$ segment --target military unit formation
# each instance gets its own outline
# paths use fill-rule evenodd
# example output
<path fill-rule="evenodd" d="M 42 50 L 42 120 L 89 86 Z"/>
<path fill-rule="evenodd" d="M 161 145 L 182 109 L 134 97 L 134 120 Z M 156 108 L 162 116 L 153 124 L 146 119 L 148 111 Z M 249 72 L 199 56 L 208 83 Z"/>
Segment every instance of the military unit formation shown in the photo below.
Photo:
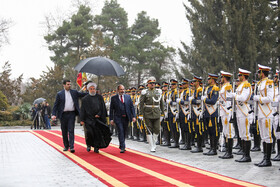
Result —
<path fill-rule="evenodd" d="M 235 80 L 234 75 L 228 72 L 221 71 L 219 76 L 214 74 L 208 73 L 207 83 L 203 83 L 203 79 L 198 76 L 194 76 L 192 80 L 183 78 L 180 82 L 173 79 L 159 83 L 152 77 L 147 81 L 147 85 L 140 85 L 126 90 L 126 94 L 130 95 L 134 105 L 137 116 L 136 122 L 131 122 L 126 133 L 126 138 L 137 141 L 149 143 L 151 152 L 156 152 L 156 145 L 165 146 L 182 150 L 188 150 L 192 153 L 203 154 L 207 156 L 213 156 L 217 155 L 217 149 L 224 153 L 218 158 L 225 159 L 232 159 L 234 154 L 239 155 L 235 161 L 240 163 L 247 162 L 251 162 L 250 151 L 263 151 L 263 160 L 254 164 L 259 167 L 267 167 L 272 165 L 272 161 L 280 161 L 280 149 L 279 106 L 278 102 L 279 76 L 277 71 L 274 75 L 273 80 L 268 78 L 272 68 L 258 64 L 258 73 L 259 81 L 247 82 L 251 72 L 240 68 Z M 103 95 L 109 115 L 110 107 L 110 98 L 117 93 L 113 91 L 111 92 L 103 93 Z M 147 123 L 153 123 L 153 120 L 160 120 L 158 128 Z M 115 126 L 111 126 L 111 130 L 117 135 L 117 130 Z M 273 159 L 271 155 L 276 153 L 276 144 L 277 146 L 277 153 Z M 237 150 L 233 154 L 233 149 Z"/>

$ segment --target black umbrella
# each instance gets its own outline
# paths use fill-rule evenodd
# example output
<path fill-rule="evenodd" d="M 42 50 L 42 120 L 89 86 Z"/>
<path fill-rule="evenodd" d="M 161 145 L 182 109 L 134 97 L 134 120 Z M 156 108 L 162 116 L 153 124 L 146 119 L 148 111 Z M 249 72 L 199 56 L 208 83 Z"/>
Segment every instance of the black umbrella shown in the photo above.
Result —
<path fill-rule="evenodd" d="M 120 76 L 125 74 L 125 73 L 122 67 L 116 62 L 110 59 L 103 57 L 89 57 L 91 58 L 87 58 L 79 62 L 80 63 L 76 65 L 75 70 L 77 70 L 79 72 L 83 72 L 90 73 L 94 74 L 98 76 L 102 75 L 115 76 Z"/>
<path fill-rule="evenodd" d="M 38 98 L 34 100 L 33 105 L 42 103 L 42 102 L 46 100 L 47 99 L 42 98 Z"/>

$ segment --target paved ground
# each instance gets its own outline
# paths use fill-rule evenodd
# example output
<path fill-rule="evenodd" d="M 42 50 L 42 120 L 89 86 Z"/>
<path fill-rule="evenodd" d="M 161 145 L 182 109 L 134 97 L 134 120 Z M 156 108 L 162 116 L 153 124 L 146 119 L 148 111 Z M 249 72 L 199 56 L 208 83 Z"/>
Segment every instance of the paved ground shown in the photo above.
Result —
<path fill-rule="evenodd" d="M 21 133 L 0 133 L 0 186 L 10 187 L 11 186 L 106 186 L 94 178 L 81 168 L 53 148 L 30 133 Z M 219 159 L 217 156 L 211 157 L 200 154 L 193 154 L 188 151 L 182 151 L 159 146 L 156 153 L 152 154 L 154 155 L 181 163 L 185 164 L 217 173 L 234 178 L 267 186 L 279 186 L 280 182 L 280 162 L 273 162 L 273 167 L 263 168 L 256 167 L 252 164 L 261 160 L 263 155 L 260 152 L 251 154 L 253 162 L 243 164 L 234 162 L 234 159 L 226 160 Z M 150 154 L 148 147 L 149 144 L 128 140 L 126 142 L 128 148 L 134 149 L 140 151 Z M 14 127 L 10 128 L 6 127 L 4 128 L 0 128 L 1 131 L 10 130 L 30 130 L 26 127 Z M 83 131 L 80 125 L 77 125 L 75 133 L 83 135 Z M 112 143 L 118 144 L 117 138 L 113 137 Z M 59 129 L 59 127 L 53 127 L 53 129 Z M 238 158 L 241 156 L 236 156 L 234 157 Z"/>

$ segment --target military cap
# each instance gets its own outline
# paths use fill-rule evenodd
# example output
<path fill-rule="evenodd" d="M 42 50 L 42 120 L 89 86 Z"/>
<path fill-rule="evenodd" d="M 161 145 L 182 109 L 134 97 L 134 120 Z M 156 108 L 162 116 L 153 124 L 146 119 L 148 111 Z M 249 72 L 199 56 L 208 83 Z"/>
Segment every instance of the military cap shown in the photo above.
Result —
<path fill-rule="evenodd" d="M 173 79 L 171 79 L 170 82 L 171 85 L 175 85 L 179 82 L 177 80 Z"/>
<path fill-rule="evenodd" d="M 133 86 L 130 90 L 133 92 L 136 92 L 137 89 L 134 87 Z"/>
<path fill-rule="evenodd" d="M 140 90 L 142 90 L 146 87 L 143 85 L 139 85 L 138 88 Z"/>
<path fill-rule="evenodd" d="M 272 69 L 270 67 L 258 64 L 258 69 L 259 67 L 258 72 L 265 71 L 269 71 Z"/>
<path fill-rule="evenodd" d="M 233 75 L 231 73 L 223 71 L 220 71 L 222 77 L 231 77 Z"/>
<path fill-rule="evenodd" d="M 181 79 L 182 82 L 180 83 L 184 84 L 188 84 L 189 82 L 189 80 L 184 78 Z"/>
<path fill-rule="evenodd" d="M 155 77 L 150 77 L 147 82 L 148 84 L 151 83 L 156 83 L 156 81 Z"/>
<path fill-rule="evenodd" d="M 194 75 L 193 80 L 196 81 L 200 81 L 201 82 L 202 81 L 202 77 L 197 77 L 199 76 Z"/>
<path fill-rule="evenodd" d="M 126 89 L 125 93 L 126 91 L 126 93 L 130 93 L 131 90 L 130 89 Z"/>
<path fill-rule="evenodd" d="M 164 81 L 163 80 L 162 85 L 161 87 L 165 87 L 168 86 L 168 82 Z"/>
<path fill-rule="evenodd" d="M 250 71 L 242 69 L 243 68 L 239 68 L 239 74 L 237 75 L 245 75 L 249 76 L 251 73 Z"/>
<path fill-rule="evenodd" d="M 208 78 L 211 79 L 217 80 L 219 76 L 215 74 L 208 73 Z"/>

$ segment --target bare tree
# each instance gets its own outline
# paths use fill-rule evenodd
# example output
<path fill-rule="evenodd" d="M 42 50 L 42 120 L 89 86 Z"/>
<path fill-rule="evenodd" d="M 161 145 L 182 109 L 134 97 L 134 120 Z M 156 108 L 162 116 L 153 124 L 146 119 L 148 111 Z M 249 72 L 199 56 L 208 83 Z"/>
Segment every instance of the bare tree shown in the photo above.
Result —
<path fill-rule="evenodd" d="M 0 48 L 5 44 L 9 43 L 8 35 L 8 31 L 11 26 L 12 21 L 11 20 L 3 19 L 5 18 L 0 18 Z"/>

